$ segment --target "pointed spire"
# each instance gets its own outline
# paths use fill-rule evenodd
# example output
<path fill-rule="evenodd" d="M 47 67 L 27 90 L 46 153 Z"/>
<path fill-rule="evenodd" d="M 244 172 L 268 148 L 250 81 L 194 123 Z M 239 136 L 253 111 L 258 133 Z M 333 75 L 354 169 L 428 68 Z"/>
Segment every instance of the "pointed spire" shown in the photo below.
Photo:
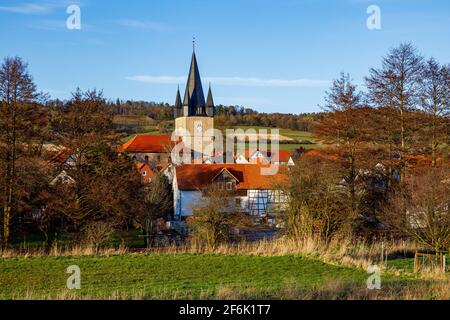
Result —
<path fill-rule="evenodd" d="M 184 116 L 194 116 L 198 114 L 198 110 L 202 111 L 202 114 L 205 109 L 205 100 L 199 71 L 196 56 L 194 51 L 193 51 L 190 68 L 185 94 L 183 102 L 183 105 L 188 107 L 188 114 L 184 114 Z M 195 46 L 195 39 L 194 44 Z"/>
<path fill-rule="evenodd" d="M 179 88 L 179 84 L 178 86 L 174 110 L 174 114 L 175 118 L 182 116 L 182 105 L 180 93 Z"/>
<path fill-rule="evenodd" d="M 211 87 L 211 83 L 209 83 L 209 88 L 206 103 L 206 112 L 207 116 L 212 117 L 214 116 L 215 109 L 214 104 Z"/>

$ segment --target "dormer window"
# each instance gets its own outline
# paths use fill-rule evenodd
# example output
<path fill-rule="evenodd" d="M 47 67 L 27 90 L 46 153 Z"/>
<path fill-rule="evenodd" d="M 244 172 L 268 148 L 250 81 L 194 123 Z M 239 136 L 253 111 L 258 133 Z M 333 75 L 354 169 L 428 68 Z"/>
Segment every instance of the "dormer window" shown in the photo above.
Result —
<path fill-rule="evenodd" d="M 217 185 L 220 190 L 224 190 L 231 191 L 235 189 L 236 188 L 236 184 L 240 182 L 239 181 L 231 172 L 224 168 L 215 176 L 213 180 Z"/>

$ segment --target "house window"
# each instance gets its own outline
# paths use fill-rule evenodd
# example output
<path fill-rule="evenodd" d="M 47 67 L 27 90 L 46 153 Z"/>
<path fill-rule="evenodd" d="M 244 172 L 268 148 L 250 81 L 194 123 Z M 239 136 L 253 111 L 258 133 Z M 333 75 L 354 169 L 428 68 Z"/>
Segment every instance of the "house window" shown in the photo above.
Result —
<path fill-rule="evenodd" d="M 243 207 L 242 206 L 242 199 L 240 198 L 235 198 L 235 206 L 239 208 Z"/>
<path fill-rule="evenodd" d="M 233 190 L 234 182 L 226 182 L 226 189 L 229 190 Z"/>
<path fill-rule="evenodd" d="M 146 171 L 143 171 L 142 173 L 142 177 L 143 175 L 144 177 L 147 175 Z"/>

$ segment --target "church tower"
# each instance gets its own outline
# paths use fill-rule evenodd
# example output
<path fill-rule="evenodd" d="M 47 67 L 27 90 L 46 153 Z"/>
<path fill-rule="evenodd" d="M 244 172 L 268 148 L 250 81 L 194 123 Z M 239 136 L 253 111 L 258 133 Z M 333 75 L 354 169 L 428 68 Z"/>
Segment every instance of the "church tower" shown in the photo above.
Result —
<path fill-rule="evenodd" d="M 213 155 L 214 127 L 214 106 L 211 89 L 210 85 L 206 103 L 204 94 L 194 47 L 183 101 L 181 104 L 181 96 L 178 88 L 174 111 L 175 119 L 175 129 L 178 131 L 183 142 L 198 155 L 200 154 L 205 157 L 209 157 Z"/>

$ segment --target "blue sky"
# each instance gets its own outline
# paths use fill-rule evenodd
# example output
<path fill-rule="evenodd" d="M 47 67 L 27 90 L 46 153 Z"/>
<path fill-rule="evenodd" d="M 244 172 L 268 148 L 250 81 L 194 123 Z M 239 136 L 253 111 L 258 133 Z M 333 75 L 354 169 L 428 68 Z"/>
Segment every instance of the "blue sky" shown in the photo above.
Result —
<path fill-rule="evenodd" d="M 229 0 L 225 1 L 205 0 L 130 0 L 126 1 L 92 0 L 71 1 L 67 0 L 21 1 L 0 0 L 0 57 L 19 55 L 26 60 L 39 88 L 50 93 L 53 98 L 68 98 L 75 87 L 103 89 L 107 98 L 136 99 L 174 103 L 177 84 L 184 90 L 192 49 L 192 36 L 196 37 L 196 51 L 205 91 L 210 80 L 216 104 L 241 105 L 265 112 L 296 113 L 318 111 L 330 82 L 342 71 L 349 72 L 357 84 L 361 84 L 370 67 L 379 67 L 382 56 L 392 47 L 402 42 L 413 42 L 426 57 L 433 56 L 444 63 L 450 63 L 450 1 L 434 0 L 280 0 Z M 78 4 L 81 9 L 81 30 L 66 29 L 67 7 L 71 4 Z M 368 5 L 378 5 L 381 10 L 381 30 L 369 30 L 366 26 Z"/>

